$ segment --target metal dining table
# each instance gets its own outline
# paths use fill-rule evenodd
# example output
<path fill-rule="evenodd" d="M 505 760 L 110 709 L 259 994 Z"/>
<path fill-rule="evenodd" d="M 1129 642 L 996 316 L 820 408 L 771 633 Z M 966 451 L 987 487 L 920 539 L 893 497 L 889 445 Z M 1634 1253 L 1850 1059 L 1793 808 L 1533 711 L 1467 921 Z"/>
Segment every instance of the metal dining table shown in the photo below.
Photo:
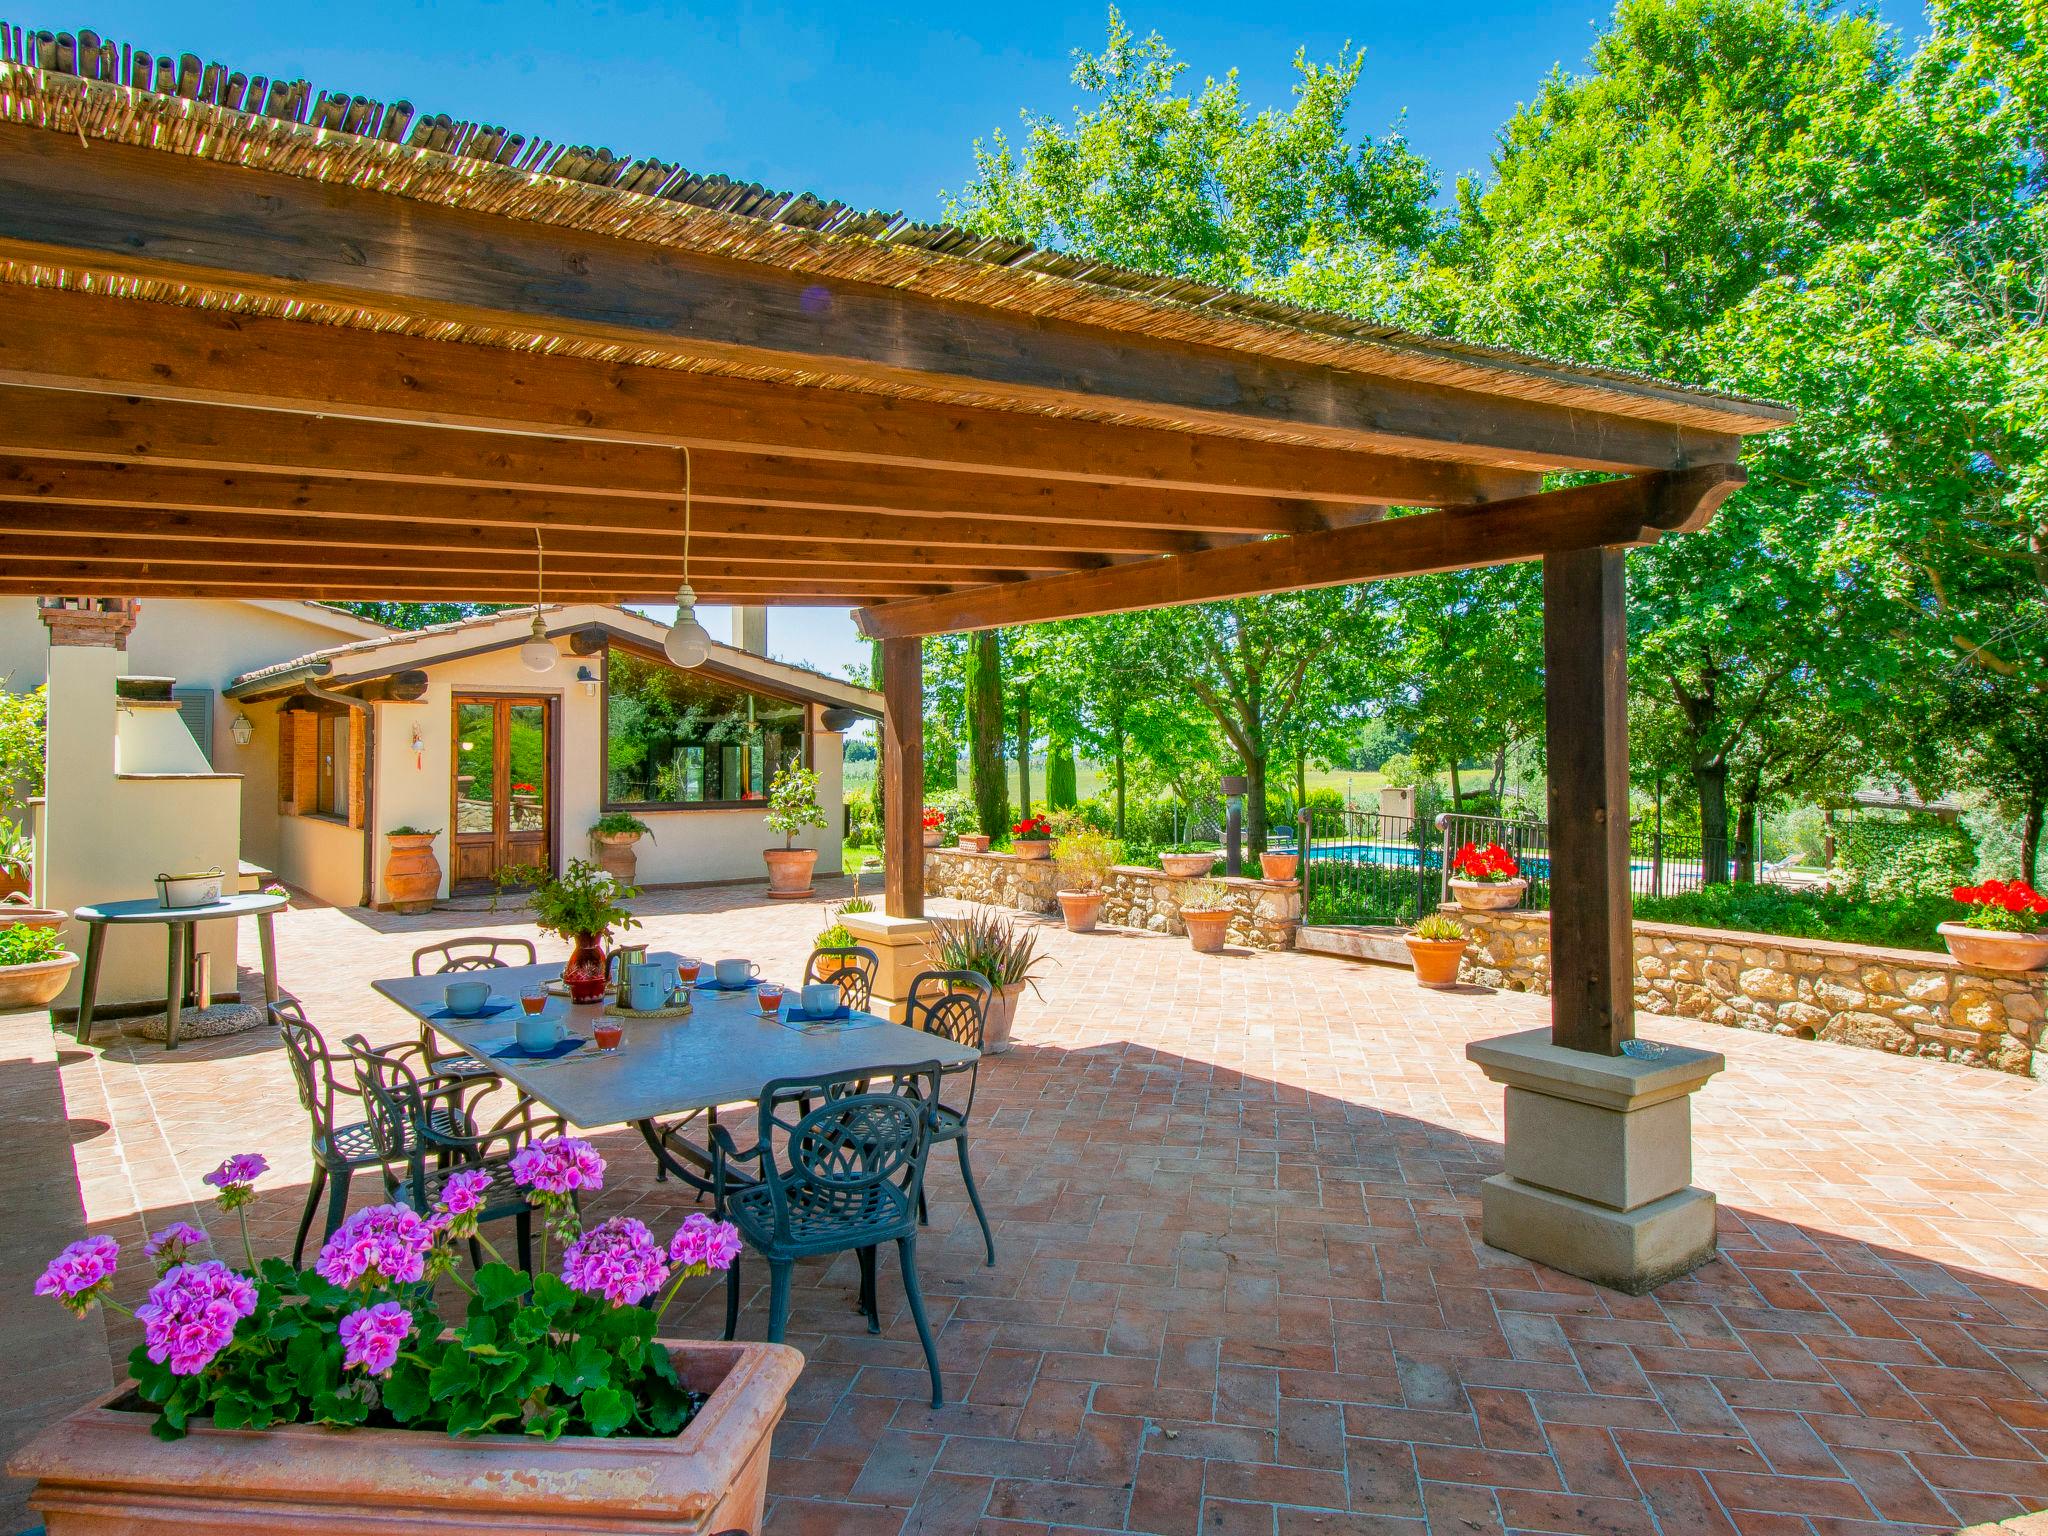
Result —
<path fill-rule="evenodd" d="M 166 1050 L 176 1050 L 185 993 L 192 986 L 196 940 L 193 930 L 200 922 L 256 918 L 266 1004 L 279 1000 L 273 916 L 288 905 L 288 896 L 265 891 L 228 894 L 201 906 L 170 908 L 153 898 L 104 902 L 75 908 L 71 918 L 87 927 L 87 938 L 74 1038 L 89 1044 L 107 927 L 160 926 L 166 930 Z"/>
<path fill-rule="evenodd" d="M 755 1103 L 771 1081 L 869 1070 L 878 1076 L 933 1060 L 950 1067 L 973 1064 L 980 1052 L 933 1034 L 857 1011 L 844 1023 L 807 1026 L 784 1021 L 797 996 L 788 990 L 778 1016 L 763 1016 L 754 990 L 692 989 L 692 1013 L 673 1019 L 624 1019 L 623 1044 L 614 1052 L 598 1052 L 591 1035 L 605 1004 L 568 1006 L 567 1031 L 591 1042 L 556 1060 L 501 1058 L 493 1054 L 511 1044 L 522 991 L 559 978 L 559 963 L 446 975 L 411 976 L 376 980 L 373 988 L 462 1050 L 488 1062 L 501 1076 L 579 1129 L 631 1124 L 641 1131 L 664 1179 L 671 1174 L 701 1190 L 711 1190 L 710 1151 L 683 1134 L 700 1117 L 708 1132 L 720 1106 Z M 482 1018 L 450 1017 L 443 998 L 450 980 L 489 980 L 493 1001 L 513 1005 Z M 649 959 L 673 962 L 680 957 L 656 952 Z"/>

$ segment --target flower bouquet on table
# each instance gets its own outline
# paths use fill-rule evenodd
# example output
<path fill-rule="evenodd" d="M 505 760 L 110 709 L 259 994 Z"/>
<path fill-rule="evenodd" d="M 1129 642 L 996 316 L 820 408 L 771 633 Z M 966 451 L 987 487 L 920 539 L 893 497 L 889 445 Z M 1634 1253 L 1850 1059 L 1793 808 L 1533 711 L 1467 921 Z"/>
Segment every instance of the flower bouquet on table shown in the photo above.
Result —
<path fill-rule="evenodd" d="M 682 1385 L 668 1346 L 655 1338 L 662 1314 L 686 1279 L 729 1269 L 742 1247 L 735 1227 L 692 1212 L 665 1245 L 637 1218 L 619 1216 L 584 1230 L 575 1197 L 602 1188 L 604 1160 L 587 1142 L 563 1136 L 520 1149 L 509 1168 L 544 1220 L 539 1262 L 532 1276 L 502 1263 L 477 1228 L 491 1175 L 478 1169 L 456 1171 L 429 1214 L 391 1203 L 354 1213 L 325 1243 L 312 1270 L 298 1271 L 280 1258 L 257 1261 L 249 1248 L 246 1209 L 266 1165 L 257 1154 L 231 1158 L 207 1178 L 222 1210 L 239 1216 L 246 1269 L 197 1255 L 209 1235 L 183 1222 L 163 1228 L 144 1247 L 159 1276 L 133 1314 L 144 1333 L 128 1362 L 138 1396 L 158 1411 L 152 1431 L 163 1440 L 179 1440 L 196 1418 L 220 1428 L 261 1430 L 290 1424 L 399 1427 L 466 1435 L 484 1433 L 674 1436 L 697 1413 L 707 1396 Z M 52 1261 L 33 1288 L 83 1316 L 97 1303 L 128 1312 L 110 1294 L 121 1248 L 110 1236 L 93 1236 L 70 1245 Z M 469 1294 L 465 1318 L 453 1323 L 438 1314 L 432 1291 L 443 1276 Z M 474 1240 L 491 1258 L 467 1280 L 458 1270 L 458 1252 Z M 550 1242 L 563 1244 L 558 1273 L 545 1263 Z"/>
<path fill-rule="evenodd" d="M 1988 880 L 1978 885 L 1953 888 L 1953 898 L 1969 909 L 1961 922 L 1943 922 L 1937 926 L 1958 963 L 1986 969 L 2016 972 L 2036 970 L 2048 965 L 2048 897 L 2037 892 L 2026 880 Z"/>
<path fill-rule="evenodd" d="M 623 903 L 641 893 L 590 861 L 576 859 L 558 877 L 544 865 L 506 867 L 492 877 L 500 894 L 509 886 L 530 886 L 524 897 L 539 929 L 570 941 L 572 951 L 561 975 L 573 1001 L 590 1004 L 602 996 L 606 982 L 606 959 L 604 947 L 612 933 L 640 926 L 637 919 Z"/>
<path fill-rule="evenodd" d="M 1045 817 L 1028 815 L 1011 827 L 1011 852 L 1022 859 L 1043 860 L 1050 856 L 1054 834 L 1052 826 Z"/>
<path fill-rule="evenodd" d="M 1493 911 L 1510 909 L 1518 905 L 1528 886 L 1512 853 L 1496 843 L 1478 844 L 1468 842 L 1462 846 L 1452 860 L 1450 886 L 1454 897 L 1462 908 L 1477 911 Z"/>

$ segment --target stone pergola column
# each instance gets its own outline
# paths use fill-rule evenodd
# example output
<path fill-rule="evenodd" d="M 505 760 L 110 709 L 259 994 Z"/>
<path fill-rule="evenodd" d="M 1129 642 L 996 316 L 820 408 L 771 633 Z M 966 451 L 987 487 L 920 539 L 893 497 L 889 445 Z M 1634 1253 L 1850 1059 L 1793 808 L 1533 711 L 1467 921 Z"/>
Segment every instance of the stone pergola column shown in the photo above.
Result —
<path fill-rule="evenodd" d="M 1629 820 L 1624 550 L 1608 547 L 1548 554 L 1543 558 L 1550 882 L 1551 1027 L 1472 1043 L 1466 1053 L 1491 1079 L 1505 1084 L 1505 1171 L 1482 1184 L 1483 1235 L 1487 1244 L 1636 1295 L 1707 1262 L 1715 1253 L 1715 1198 L 1691 1183 L 1689 1096 L 1725 1064 L 1720 1053 L 1635 1041 Z"/>

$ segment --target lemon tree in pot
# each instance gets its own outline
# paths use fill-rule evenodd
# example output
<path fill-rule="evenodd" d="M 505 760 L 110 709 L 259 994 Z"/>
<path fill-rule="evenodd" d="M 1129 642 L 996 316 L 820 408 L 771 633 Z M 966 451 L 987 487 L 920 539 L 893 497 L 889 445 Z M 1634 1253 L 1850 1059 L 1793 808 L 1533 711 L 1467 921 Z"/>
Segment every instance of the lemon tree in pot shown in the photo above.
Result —
<path fill-rule="evenodd" d="M 1446 912 L 1425 913 L 1410 929 L 1405 938 L 1419 986 L 1440 989 L 1457 984 L 1460 965 L 1468 943 L 1468 934 L 1463 924 Z"/>
<path fill-rule="evenodd" d="M 77 955 L 65 949 L 60 931 L 55 927 L 22 923 L 0 927 L 0 1012 L 45 1007 L 62 993 L 79 961 Z"/>
<path fill-rule="evenodd" d="M 1218 953 L 1224 948 L 1233 911 L 1230 905 L 1228 888 L 1219 880 L 1201 878 L 1187 888 L 1181 898 L 1180 916 L 1194 951 L 1201 953 Z"/>
<path fill-rule="evenodd" d="M 1080 934 L 1094 931 L 1105 899 L 1107 880 L 1120 855 L 1119 845 L 1105 833 L 1093 827 L 1079 826 L 1061 835 L 1052 846 L 1059 886 L 1056 892 L 1068 930 Z"/>
<path fill-rule="evenodd" d="M 741 1245 L 732 1226 L 693 1212 L 665 1242 L 632 1216 L 583 1229 L 575 1200 L 602 1187 L 605 1163 L 588 1142 L 558 1136 L 521 1147 L 506 1170 L 544 1221 L 539 1260 L 530 1275 L 502 1263 L 478 1229 L 493 1177 L 479 1168 L 449 1173 L 429 1211 L 392 1203 L 356 1211 L 326 1243 L 310 1270 L 252 1254 L 246 1218 L 265 1159 L 242 1153 L 207 1176 L 221 1209 L 239 1217 L 241 1264 L 206 1256 L 210 1235 L 183 1222 L 163 1226 L 144 1247 L 158 1278 L 132 1312 L 110 1295 L 121 1246 L 105 1234 L 70 1244 L 46 1269 L 34 1289 L 84 1317 L 96 1304 L 132 1314 L 143 1336 L 128 1358 L 132 1381 L 121 1391 L 64 1419 L 12 1459 L 9 1470 L 37 1482 L 31 1501 L 53 1531 L 125 1529 L 290 1529 L 297 1518 L 324 1532 L 424 1533 L 447 1529 L 713 1532 L 759 1525 L 771 1434 L 802 1357 L 781 1345 L 698 1344 L 661 1337 L 661 1317 L 685 1279 L 730 1268 Z M 461 1319 L 441 1316 L 433 1292 L 443 1278 L 468 1295 Z M 465 1279 L 458 1256 L 473 1240 L 490 1258 Z"/>
<path fill-rule="evenodd" d="M 763 850 L 769 874 L 769 897 L 780 899 L 802 899 L 812 895 L 812 875 L 818 855 L 816 850 L 796 848 L 793 839 L 807 828 L 824 828 L 826 819 L 818 799 L 818 775 L 813 771 L 794 764 L 779 769 L 771 783 L 766 818 L 768 829 L 785 837 L 783 848 Z"/>

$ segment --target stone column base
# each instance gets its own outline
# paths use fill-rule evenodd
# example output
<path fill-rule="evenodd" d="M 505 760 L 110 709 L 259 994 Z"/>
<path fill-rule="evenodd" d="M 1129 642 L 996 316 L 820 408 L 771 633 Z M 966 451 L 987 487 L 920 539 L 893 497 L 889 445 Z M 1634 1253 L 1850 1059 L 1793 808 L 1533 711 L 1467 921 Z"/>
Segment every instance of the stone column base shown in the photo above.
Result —
<path fill-rule="evenodd" d="M 1482 1183 L 1483 1237 L 1488 1244 L 1628 1294 L 1642 1294 L 1711 1260 L 1716 1250 L 1714 1195 L 1691 1185 L 1689 1096 L 1726 1064 L 1720 1053 L 1642 1041 L 1617 1058 L 1557 1047 L 1543 1028 L 1471 1043 L 1466 1053 L 1491 1079 L 1505 1084 L 1506 1171 Z"/>
<path fill-rule="evenodd" d="M 910 982 L 921 972 L 933 968 L 928 947 L 934 931 L 928 919 L 895 917 L 877 913 L 846 913 L 841 919 L 857 943 L 876 952 L 879 962 L 869 1011 L 899 1023 L 904 1019 Z"/>

